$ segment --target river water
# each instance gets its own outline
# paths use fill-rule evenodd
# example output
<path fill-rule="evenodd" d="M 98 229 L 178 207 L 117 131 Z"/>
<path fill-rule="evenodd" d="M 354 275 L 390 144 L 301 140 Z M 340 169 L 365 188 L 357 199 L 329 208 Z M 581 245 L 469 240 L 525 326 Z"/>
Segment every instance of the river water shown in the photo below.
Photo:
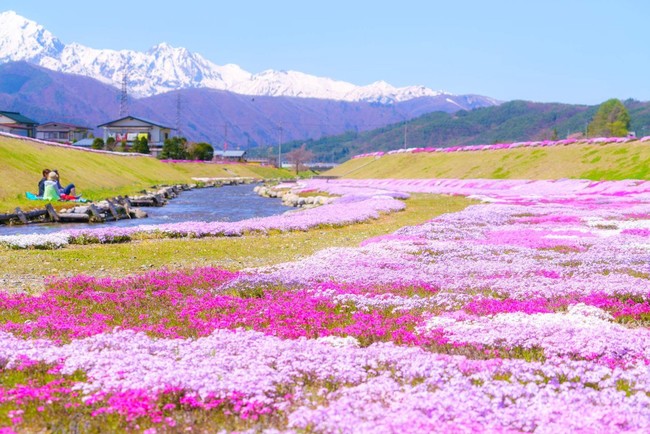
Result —
<path fill-rule="evenodd" d="M 108 227 L 122 227 L 153 224 L 172 223 L 188 221 L 238 221 L 255 217 L 263 217 L 281 214 L 292 209 L 282 205 L 280 199 L 264 198 L 258 195 L 253 191 L 255 184 L 243 184 L 211 188 L 202 188 L 181 192 L 177 198 L 171 199 L 164 207 L 145 207 L 141 209 L 148 213 L 149 217 L 142 219 L 127 219 L 114 222 L 98 223 L 92 223 L 36 224 L 9 226 L 0 225 L 0 235 L 32 234 L 37 233 L 41 234 L 54 232 L 66 229 L 73 229 Z"/>

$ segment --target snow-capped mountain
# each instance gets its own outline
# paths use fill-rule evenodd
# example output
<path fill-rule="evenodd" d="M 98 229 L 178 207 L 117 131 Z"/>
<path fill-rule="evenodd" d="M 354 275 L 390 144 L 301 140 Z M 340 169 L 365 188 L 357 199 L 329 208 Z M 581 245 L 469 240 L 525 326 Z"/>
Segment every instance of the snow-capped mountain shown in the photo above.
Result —
<path fill-rule="evenodd" d="M 4 62 L 24 60 L 29 60 L 37 63 L 44 59 L 57 57 L 64 48 L 64 44 L 41 26 L 34 22 L 25 19 L 19 16 L 12 11 L 0 13 L 0 62 Z"/>
<path fill-rule="evenodd" d="M 120 87 L 126 72 L 129 92 L 138 97 L 150 96 L 174 90 L 190 88 L 208 88 L 248 95 L 284 96 L 351 101 L 379 102 L 385 104 L 410 100 L 415 98 L 448 95 L 452 99 L 454 95 L 420 86 L 413 86 L 398 88 L 382 81 L 363 86 L 293 71 L 283 71 L 267 70 L 254 75 L 233 64 L 220 66 L 184 48 L 176 48 L 164 43 L 155 46 L 145 53 L 128 50 L 93 49 L 76 43 L 64 44 L 43 27 L 11 11 L 0 12 L 0 63 L 24 60 L 52 70 L 91 77 L 110 85 Z"/>

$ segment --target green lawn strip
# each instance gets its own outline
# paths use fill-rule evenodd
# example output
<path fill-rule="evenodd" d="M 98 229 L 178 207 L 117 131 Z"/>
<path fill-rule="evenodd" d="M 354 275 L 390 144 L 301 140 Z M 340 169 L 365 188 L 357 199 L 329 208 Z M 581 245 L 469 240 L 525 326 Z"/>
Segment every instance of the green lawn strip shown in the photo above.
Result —
<path fill-rule="evenodd" d="M 577 143 L 565 146 L 535 147 L 479 151 L 416 153 L 403 153 L 387 155 L 380 158 L 366 157 L 350 160 L 323 174 L 350 178 L 396 178 L 401 179 L 424 178 L 447 178 L 462 179 L 485 178 L 520 179 L 546 179 L 579 178 L 598 180 L 650 179 L 650 146 L 647 142 L 634 141 L 625 143 L 591 144 Z"/>
<path fill-rule="evenodd" d="M 357 246 L 361 241 L 376 236 L 392 233 L 401 227 L 421 224 L 441 214 L 458 211 L 475 202 L 464 197 L 437 195 L 416 194 L 407 200 L 407 210 L 382 216 L 378 219 L 343 227 L 331 227 L 317 228 L 303 232 L 275 233 L 268 235 L 254 234 L 241 237 L 181 238 L 169 239 L 149 239 L 120 244 L 109 244 L 71 245 L 59 250 L 12 250 L 0 248 L 0 260 L 3 265 L 0 275 L 0 290 L 41 290 L 43 278 L 47 276 L 67 276 L 79 274 L 120 277 L 126 275 L 164 267 L 171 269 L 213 266 L 234 270 L 292 261 L 328 247 Z"/>

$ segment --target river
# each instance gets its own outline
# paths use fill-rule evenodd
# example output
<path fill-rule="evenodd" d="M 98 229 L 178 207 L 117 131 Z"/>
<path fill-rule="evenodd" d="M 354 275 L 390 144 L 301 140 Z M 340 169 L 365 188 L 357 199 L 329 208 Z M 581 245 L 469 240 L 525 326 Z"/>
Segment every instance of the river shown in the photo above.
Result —
<path fill-rule="evenodd" d="M 271 216 L 281 214 L 292 209 L 282 205 L 280 199 L 263 198 L 253 191 L 255 184 L 243 184 L 211 188 L 200 188 L 181 192 L 178 197 L 171 200 L 164 207 L 147 207 L 141 208 L 148 213 L 149 217 L 141 219 L 128 219 L 103 223 L 71 223 L 57 224 L 43 223 L 23 225 L 7 226 L 0 225 L 0 235 L 9 235 L 56 232 L 65 229 L 76 229 L 105 227 L 109 225 L 115 227 L 122 227 L 152 224 L 172 223 L 188 221 L 238 221 L 250 218 Z"/>

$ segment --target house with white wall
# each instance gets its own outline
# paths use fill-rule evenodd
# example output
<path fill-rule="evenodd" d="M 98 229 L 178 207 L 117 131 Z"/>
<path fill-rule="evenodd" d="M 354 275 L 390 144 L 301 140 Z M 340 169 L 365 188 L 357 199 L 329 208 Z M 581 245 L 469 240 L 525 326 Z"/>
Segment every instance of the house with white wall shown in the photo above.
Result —
<path fill-rule="evenodd" d="M 37 122 L 20 114 L 21 113 L 10 111 L 0 111 L 0 131 L 17 135 L 35 138 L 36 134 L 36 128 L 38 124 Z"/>
<path fill-rule="evenodd" d="M 91 129 L 87 127 L 64 123 L 56 122 L 47 122 L 36 127 L 36 138 L 43 140 L 70 144 L 88 138 L 91 131 Z"/>
<path fill-rule="evenodd" d="M 147 138 L 149 147 L 153 156 L 158 155 L 162 149 L 165 140 L 171 137 L 171 132 L 174 128 L 166 126 L 156 122 L 132 116 L 128 116 L 103 124 L 99 125 L 98 128 L 102 128 L 104 133 L 103 138 L 105 143 L 109 137 L 113 137 L 117 143 L 124 141 L 129 148 L 135 139 L 145 137 Z"/>

